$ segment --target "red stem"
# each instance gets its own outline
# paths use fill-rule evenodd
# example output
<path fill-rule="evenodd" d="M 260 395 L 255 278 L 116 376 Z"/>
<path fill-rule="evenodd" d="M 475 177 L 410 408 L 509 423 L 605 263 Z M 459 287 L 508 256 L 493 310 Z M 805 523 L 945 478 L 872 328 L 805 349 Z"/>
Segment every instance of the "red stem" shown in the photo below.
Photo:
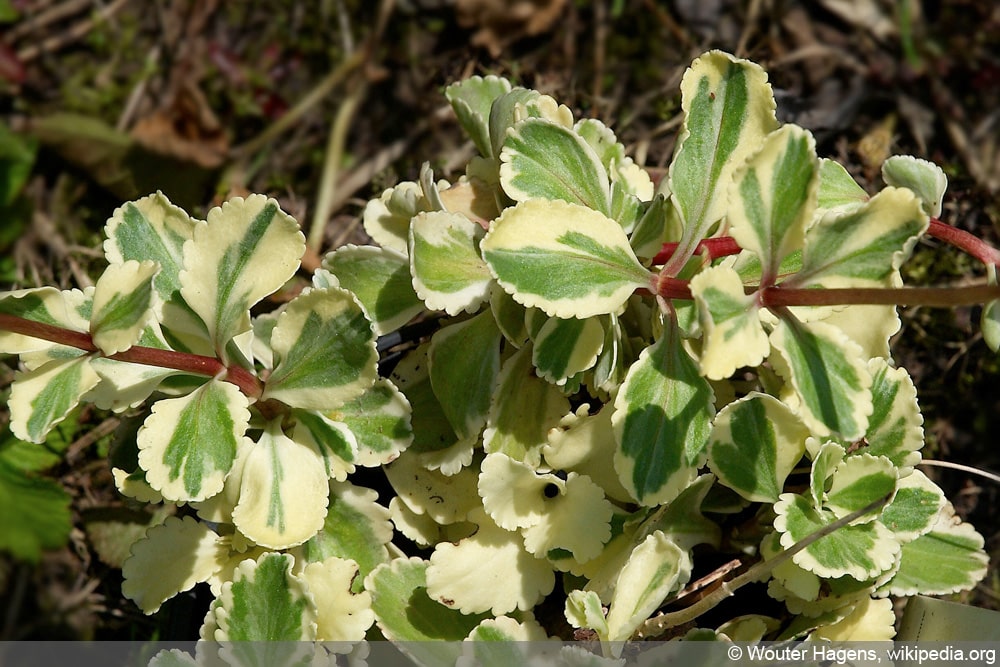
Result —
<path fill-rule="evenodd" d="M 742 249 L 731 236 L 702 239 L 695 248 L 695 254 L 707 249 L 710 260 L 729 255 L 738 254 Z M 659 265 L 663 264 L 669 260 L 676 250 L 679 244 L 675 242 L 663 244 L 661 250 L 652 260 L 652 265 Z"/>
<path fill-rule="evenodd" d="M 988 265 L 1000 265 L 1000 251 L 994 248 L 982 240 L 970 233 L 943 222 L 936 218 L 931 218 L 928 230 L 928 235 L 946 242 L 960 249 Z"/>
<path fill-rule="evenodd" d="M 101 355 L 113 360 L 172 369 L 210 377 L 218 377 L 236 386 L 246 395 L 252 398 L 259 398 L 263 389 L 261 382 L 253 373 L 241 367 L 228 368 L 214 357 L 141 346 L 133 346 L 127 350 L 111 355 Z M 90 334 L 71 330 L 7 314 L 0 313 L 0 329 L 80 349 L 89 353 L 101 353 Z"/>

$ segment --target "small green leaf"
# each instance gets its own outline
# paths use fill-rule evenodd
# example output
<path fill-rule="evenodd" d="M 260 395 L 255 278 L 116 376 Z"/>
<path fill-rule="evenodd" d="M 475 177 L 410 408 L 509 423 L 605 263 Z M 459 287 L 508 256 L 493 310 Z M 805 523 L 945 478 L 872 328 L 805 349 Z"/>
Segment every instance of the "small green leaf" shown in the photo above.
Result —
<path fill-rule="evenodd" d="M 971 589 L 987 575 L 990 559 L 983 550 L 984 538 L 970 525 L 961 521 L 955 516 L 953 507 L 948 503 L 941 512 L 932 530 L 903 545 L 898 571 L 889 582 L 879 589 L 879 595 L 911 596 L 916 594 L 933 595 L 944 595 Z"/>
<path fill-rule="evenodd" d="M 411 407 L 405 395 L 389 380 L 380 378 L 366 392 L 346 403 L 332 414 L 350 429 L 357 441 L 356 461 L 358 465 L 373 467 L 386 464 L 398 457 L 413 441 L 414 433 L 411 424 Z"/>
<path fill-rule="evenodd" d="M 532 358 L 533 363 L 540 376 L 557 385 L 564 385 L 567 380 L 592 367 L 600 354 L 604 341 L 604 330 L 601 319 L 594 317 L 583 319 L 565 319 L 554 317 L 548 319 L 535 336 Z"/>
<path fill-rule="evenodd" d="M 23 440 L 38 443 L 44 442 L 47 434 L 77 406 L 84 395 L 101 380 L 91 366 L 89 356 L 77 356 L 66 359 L 56 359 L 31 370 L 16 372 L 8 403 L 11 418 L 10 427 L 15 436 Z"/>
<path fill-rule="evenodd" d="M 94 342 L 104 354 L 109 356 L 125 350 L 135 345 L 153 316 L 153 282 L 160 267 L 154 262 L 130 260 L 122 264 L 113 264 L 107 268 L 97 282 L 94 294 L 90 330 Z"/>
<path fill-rule="evenodd" d="M 777 501 L 788 475 L 802 457 L 809 432 L 792 410 L 773 397 L 752 391 L 748 396 L 729 404 L 720 411 L 714 422 L 708 448 L 708 464 L 721 483 L 733 489 L 743 497 L 751 501 L 772 503 Z"/>
<path fill-rule="evenodd" d="M 138 434 L 139 462 L 150 485 L 169 500 L 187 502 L 204 500 L 220 492 L 236 458 L 237 449 L 249 422 L 248 399 L 234 385 L 214 378 L 186 396 L 157 401 Z"/>
<path fill-rule="evenodd" d="M 294 407 L 317 410 L 331 410 L 360 395 L 372 385 L 377 375 L 377 354 L 372 326 L 360 305 L 350 293 L 343 289 L 332 288 L 314 289 L 295 298 L 280 316 L 272 334 L 271 343 L 276 364 L 267 381 L 262 398 L 274 398 Z"/>
<path fill-rule="evenodd" d="M 883 511 L 879 520 L 895 534 L 897 540 L 903 543 L 911 541 L 933 529 L 942 510 L 947 502 L 941 489 L 918 470 L 914 470 L 910 475 L 899 480 L 895 498 Z"/>
<path fill-rule="evenodd" d="M 801 402 L 800 414 L 807 426 L 819 437 L 834 433 L 846 441 L 860 439 L 864 435 L 872 409 L 871 376 L 861 357 L 860 348 L 838 329 L 822 322 L 803 324 L 789 314 L 782 318 L 770 337 L 773 353 L 770 360 L 779 374 L 790 382 Z"/>
<path fill-rule="evenodd" d="M 870 521 L 866 523 L 849 525 L 821 538 L 793 556 L 794 563 L 822 578 L 849 576 L 859 581 L 870 580 L 894 566 L 900 545 L 891 532 L 878 521 Z M 780 544 L 786 549 L 835 520 L 835 515 L 825 510 L 817 510 L 805 496 L 786 492 L 774 506 L 777 517 L 774 523 L 775 528 L 780 534 Z"/>
<path fill-rule="evenodd" d="M 707 378 L 717 380 L 728 378 L 741 366 L 758 366 L 768 354 L 770 345 L 759 315 L 760 308 L 754 295 L 745 293 L 743 283 L 734 269 L 724 266 L 714 266 L 700 272 L 690 280 L 691 292 L 696 301 L 704 335 L 704 341 L 700 363 L 702 371 Z"/>
<path fill-rule="evenodd" d="M 402 642 L 412 651 L 421 651 L 421 655 L 427 655 L 432 660 L 423 664 L 454 664 L 462 649 L 457 644 L 489 615 L 465 615 L 430 598 L 426 591 L 426 573 L 429 563 L 416 558 L 394 560 L 376 568 L 365 580 L 365 589 L 371 592 L 377 625 L 386 638 L 394 642 Z"/>
<path fill-rule="evenodd" d="M 389 520 L 389 511 L 375 502 L 377 495 L 375 491 L 344 482 L 332 482 L 330 488 L 330 503 L 322 529 L 301 546 L 306 562 L 321 562 L 334 556 L 355 561 L 361 574 L 354 585 L 354 590 L 358 592 L 365 577 L 379 565 L 390 560 L 386 546 L 393 537 L 393 528 Z"/>
<path fill-rule="evenodd" d="M 484 77 L 474 76 L 446 87 L 444 94 L 454 110 L 463 129 L 475 144 L 481 155 L 488 157 L 494 156 L 489 127 L 490 112 L 494 101 L 511 90 L 511 85 L 506 79 L 492 75 Z"/>
<path fill-rule="evenodd" d="M 492 279 L 489 269 L 480 256 L 479 245 L 485 233 L 483 228 L 460 213 L 436 211 L 419 214 L 413 218 L 409 230 L 409 254 L 413 288 L 429 310 L 443 310 L 452 316 L 464 311 L 474 313 L 488 296 Z"/>
<path fill-rule="evenodd" d="M 237 567 L 233 581 L 224 583 L 214 611 L 218 625 L 217 640 L 234 642 L 305 641 L 315 639 L 317 611 L 303 579 L 290 573 L 295 559 L 286 554 L 266 553 L 255 560 L 245 560 Z"/>
<path fill-rule="evenodd" d="M 276 549 L 284 549 L 301 544 L 311 538 L 322 528 L 329 501 L 328 477 L 320 453 L 309 443 L 301 443 L 290 438 L 282 432 L 281 419 L 269 423 L 257 442 L 253 444 L 243 464 L 238 503 L 232 513 L 233 522 L 242 533 L 259 545 Z"/>
<path fill-rule="evenodd" d="M 150 528 L 143 539 L 133 545 L 130 556 L 123 565 L 122 572 L 124 579 L 122 593 L 137 604 L 145 613 L 151 614 L 158 610 L 163 602 L 180 592 L 188 590 L 198 583 L 207 580 L 225 564 L 229 554 L 229 545 L 206 525 L 191 517 L 169 517 L 163 523 Z"/>
<path fill-rule="evenodd" d="M 799 288 L 822 287 L 830 288 L 899 286 L 898 268 L 910 253 L 919 236 L 928 228 L 928 217 L 921 208 L 920 202 L 910 191 L 889 187 L 877 194 L 862 206 L 845 213 L 831 212 L 807 230 L 802 269 L 796 274 L 782 282 L 782 286 Z"/>
<path fill-rule="evenodd" d="M 490 311 L 485 311 L 470 319 L 441 329 L 432 337 L 428 355 L 430 380 L 434 392 L 456 435 L 462 440 L 476 438 L 483 427 L 500 368 L 500 344 L 502 337 Z"/>
<path fill-rule="evenodd" d="M 848 210 L 856 208 L 868 200 L 869 196 L 857 183 L 842 165 L 835 161 L 827 158 L 820 158 L 819 182 L 817 204 L 817 214 L 824 214 L 829 211 L 836 210 Z"/>
<path fill-rule="evenodd" d="M 686 238 L 701 239 L 726 212 L 732 174 L 758 147 L 766 135 L 777 128 L 774 98 L 765 72 L 757 65 L 719 51 L 711 51 L 695 60 L 685 74 L 681 83 L 682 103 L 685 119 L 673 161 L 670 167 L 668 186 L 683 220 Z"/>
<path fill-rule="evenodd" d="M 530 118 L 516 124 L 509 132 L 500 155 L 501 162 L 500 173 L 501 184 L 508 196 L 518 202 L 536 198 L 563 201 L 576 204 L 610 215 L 610 186 L 608 174 L 600 158 L 586 140 L 572 130 L 544 119 Z"/>
<path fill-rule="evenodd" d="M 615 400 L 612 422 L 618 447 L 613 463 L 621 481 L 637 501 L 647 507 L 669 502 L 695 479 L 699 467 L 704 463 L 710 430 L 710 422 L 714 414 L 712 389 L 682 346 L 679 329 L 672 323 L 655 344 L 645 349 L 631 367 Z"/>
<path fill-rule="evenodd" d="M 0 551 L 8 551 L 17 559 L 38 563 L 43 549 L 56 549 L 66 544 L 72 526 L 70 512 L 70 497 L 56 481 L 40 477 L 22 470 L 11 464 L 5 449 L 0 455 Z"/>
<path fill-rule="evenodd" d="M 872 384 L 873 410 L 865 437 L 868 447 L 863 450 L 873 455 L 887 457 L 899 470 L 901 478 L 909 473 L 920 460 L 920 450 L 923 446 L 924 440 L 922 425 L 923 420 L 917 401 L 917 392 L 910 377 L 904 368 L 891 368 L 885 359 L 877 358 L 871 360 L 868 365 L 873 379 Z"/>
<path fill-rule="evenodd" d="M 617 311 L 636 288 L 648 286 L 651 274 L 639 264 L 621 227 L 614 221 L 596 211 L 560 201 L 530 200 L 508 209 L 493 224 L 481 245 L 484 257 L 501 286 L 522 305 L 538 307 L 551 316 L 583 318 Z"/>
<path fill-rule="evenodd" d="M 327 475 L 331 478 L 343 482 L 349 474 L 354 472 L 358 448 L 356 438 L 347 425 L 314 411 L 294 410 L 295 425 L 292 435 L 293 439 L 318 451 L 322 458 Z"/>
<path fill-rule="evenodd" d="M 181 209 L 171 203 L 160 191 L 116 209 L 104 228 L 106 239 L 104 246 L 105 256 L 110 264 L 121 264 L 130 260 L 139 261 L 152 260 L 161 268 L 153 280 L 153 284 L 162 302 L 172 301 L 181 289 L 180 273 L 183 269 L 183 247 L 185 242 L 193 238 L 197 222 Z"/>
<path fill-rule="evenodd" d="M 382 335 L 398 328 L 424 310 L 424 306 L 413 289 L 409 263 L 405 255 L 389 248 L 379 248 L 368 246 L 345 245 L 330 253 L 323 259 L 323 266 L 337 277 L 337 284 L 355 294 L 373 323 L 376 333 Z"/>
<path fill-rule="evenodd" d="M 863 508 L 880 499 L 895 493 L 898 477 L 898 471 L 889 459 L 864 454 L 848 457 L 837 466 L 832 477 L 831 485 L 827 493 L 824 506 L 840 518 Z M 869 515 L 868 520 L 876 518 Z"/>
<path fill-rule="evenodd" d="M 227 349 L 232 339 L 250 329 L 249 309 L 263 298 L 280 288 L 295 272 L 305 248 L 305 241 L 296 221 L 280 209 L 276 201 L 261 195 L 253 195 L 245 199 L 237 197 L 209 211 L 206 222 L 199 222 L 190 241 L 184 244 L 184 270 L 180 273 L 181 293 L 185 301 L 204 321 L 216 352 L 224 361 L 229 362 L 230 353 Z"/>
<path fill-rule="evenodd" d="M 741 247 L 757 254 L 761 259 L 763 267 L 763 284 L 770 285 L 778 278 L 780 264 L 791 252 L 801 249 L 806 226 L 810 223 L 816 204 L 816 193 L 818 182 L 818 162 L 815 152 L 815 141 L 807 131 L 794 125 L 786 125 L 767 136 L 763 144 L 734 175 L 735 179 L 729 199 L 728 221 L 731 226 L 731 234 Z"/>
<path fill-rule="evenodd" d="M 532 365 L 532 347 L 524 347 L 504 362 L 499 375 L 497 388 L 492 396 L 483 437 L 483 448 L 488 453 L 503 453 L 516 460 L 525 462 L 534 467 L 540 462 L 540 450 L 546 442 L 547 434 L 570 409 L 569 402 L 559 389 L 535 375 Z"/>
<path fill-rule="evenodd" d="M 931 162 L 911 156 L 898 155 L 888 158 L 883 164 L 881 170 L 883 179 L 887 185 L 911 190 L 920 199 L 924 211 L 928 216 L 937 217 L 941 214 L 944 195 L 948 184 L 947 177 L 941 167 Z"/>
<path fill-rule="evenodd" d="M 407 251 L 408 229 L 412 218 L 419 212 L 435 210 L 418 183 L 407 181 L 385 190 L 378 199 L 371 199 L 366 206 L 363 215 L 363 225 L 367 234 L 381 246 L 405 255 Z"/>

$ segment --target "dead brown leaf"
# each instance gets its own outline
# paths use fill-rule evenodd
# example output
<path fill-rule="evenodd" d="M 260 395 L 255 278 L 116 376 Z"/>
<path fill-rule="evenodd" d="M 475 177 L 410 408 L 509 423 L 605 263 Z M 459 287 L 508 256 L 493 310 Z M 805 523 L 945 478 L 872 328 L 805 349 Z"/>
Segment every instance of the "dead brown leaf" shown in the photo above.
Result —
<path fill-rule="evenodd" d="M 562 14 L 568 0 L 522 0 L 512 3 L 501 0 L 457 0 L 455 8 L 458 24 L 465 28 L 478 27 L 472 38 L 472 44 L 487 48 L 493 57 L 497 57 L 510 44 L 524 37 L 539 35 L 551 29 Z"/>

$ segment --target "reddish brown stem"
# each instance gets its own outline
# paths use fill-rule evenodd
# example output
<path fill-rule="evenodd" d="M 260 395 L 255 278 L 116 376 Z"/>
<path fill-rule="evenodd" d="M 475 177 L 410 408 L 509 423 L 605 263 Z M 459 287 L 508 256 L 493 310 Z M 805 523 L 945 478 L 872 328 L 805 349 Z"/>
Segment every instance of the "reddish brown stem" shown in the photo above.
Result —
<path fill-rule="evenodd" d="M 1000 251 L 970 233 L 943 222 L 936 218 L 931 218 L 928 230 L 928 235 L 946 242 L 960 249 L 988 265 L 1000 265 Z"/>
<path fill-rule="evenodd" d="M 957 287 L 853 288 L 807 289 L 783 288 L 776 286 L 763 289 L 760 294 L 761 306 L 770 307 L 844 305 L 885 305 L 947 307 L 981 304 L 1000 298 L 1000 286 L 984 285 Z"/>
<path fill-rule="evenodd" d="M 740 253 L 742 249 L 733 238 L 728 236 L 702 239 L 696 247 L 695 253 L 707 250 L 711 260 L 721 257 Z M 679 244 L 675 242 L 664 244 L 661 250 L 652 260 L 652 265 L 659 265 L 663 264 L 669 260 L 676 250 Z"/>
<path fill-rule="evenodd" d="M 260 381 L 252 372 L 240 367 L 228 368 L 216 358 L 201 355 L 141 346 L 134 346 L 124 351 L 106 357 L 114 360 L 172 369 L 210 377 L 218 377 L 236 386 L 246 395 L 252 398 L 259 398 L 263 389 Z M 86 352 L 102 354 L 89 333 L 75 331 L 7 314 L 0 313 L 0 329 L 80 349 Z"/>

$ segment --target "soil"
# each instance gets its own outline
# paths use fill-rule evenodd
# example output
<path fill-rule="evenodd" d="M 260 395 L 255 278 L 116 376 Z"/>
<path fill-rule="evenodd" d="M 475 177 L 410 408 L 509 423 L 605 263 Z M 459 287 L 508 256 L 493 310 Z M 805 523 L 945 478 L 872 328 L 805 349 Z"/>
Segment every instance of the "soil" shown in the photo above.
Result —
<path fill-rule="evenodd" d="M 673 0 L 598 0 L 594 2 L 469 0 L 198 2 L 191 0 L 0 0 L 0 116 L 7 128 L 37 141 L 38 151 L 17 203 L 0 224 L 0 287 L 48 285 L 83 287 L 101 272 L 101 229 L 116 205 L 158 189 L 197 216 L 230 196 L 262 191 L 274 197 L 307 228 L 320 225 L 320 253 L 347 242 L 367 243 L 358 218 L 365 201 L 400 180 L 416 180 L 422 162 L 429 161 L 438 178 L 457 178 L 470 154 L 442 94 L 445 85 L 468 75 L 494 73 L 552 95 L 582 116 L 599 117 L 613 128 L 637 162 L 655 170 L 669 164 L 679 124 L 679 80 L 692 58 L 713 47 L 752 59 L 769 71 L 781 118 L 813 131 L 820 155 L 836 158 L 871 192 L 879 188 L 879 165 L 889 154 L 913 154 L 942 165 L 951 180 L 942 219 L 997 244 L 1000 236 L 1000 6 L 975 0 L 929 3 L 870 0 Z M 154 617 L 144 617 L 122 594 L 113 555 L 99 552 L 91 540 L 95 512 L 135 512 L 117 499 L 106 461 L 108 439 L 86 436 L 96 427 L 124 427 L 95 412 L 85 412 L 61 462 L 46 472 L 71 495 L 73 527 L 67 546 L 47 551 L 36 564 L 0 555 L 0 639 L 182 637 L 200 624 L 198 596 L 182 596 Z M 904 309 L 894 357 L 915 379 L 926 420 L 925 456 L 1000 473 L 1000 363 L 978 334 L 979 308 Z M 960 600 L 1000 610 L 1000 485 L 969 472 L 927 467 L 963 515 L 984 535 L 993 561 L 987 580 Z M 920 243 L 903 276 L 908 284 L 955 284 L 984 278 L 983 266 L 930 240 Z M 0 361 L 0 396 L 5 398 L 16 361 Z M 343 127 L 342 142 L 329 141 Z"/>

